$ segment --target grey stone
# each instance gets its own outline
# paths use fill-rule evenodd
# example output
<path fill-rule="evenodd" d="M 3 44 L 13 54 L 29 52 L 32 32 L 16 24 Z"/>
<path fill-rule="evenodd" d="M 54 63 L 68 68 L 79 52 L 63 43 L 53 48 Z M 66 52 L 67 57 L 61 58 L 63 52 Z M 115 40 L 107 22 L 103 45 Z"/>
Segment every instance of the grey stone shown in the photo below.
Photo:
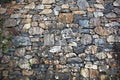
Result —
<path fill-rule="evenodd" d="M 54 43 L 54 34 L 45 34 L 44 37 L 44 45 L 54 45 L 55 41 Z"/>
<path fill-rule="evenodd" d="M 94 55 L 99 59 L 105 59 L 107 57 L 106 53 L 102 52 L 98 53 Z"/>
<path fill-rule="evenodd" d="M 79 20 L 79 25 L 83 27 L 88 28 L 89 26 L 89 21 L 87 20 Z"/>
<path fill-rule="evenodd" d="M 114 8 L 114 11 L 116 14 L 120 14 L 120 9 L 118 8 Z"/>
<path fill-rule="evenodd" d="M 105 24 L 105 26 L 110 27 L 116 26 L 120 26 L 120 24 L 117 22 L 112 22 Z"/>
<path fill-rule="evenodd" d="M 85 0 L 78 0 L 77 3 L 77 4 L 79 7 L 79 9 L 84 10 L 86 10 L 89 6 L 88 2 Z"/>
<path fill-rule="evenodd" d="M 36 6 L 36 9 L 44 9 L 44 5 L 39 4 L 39 5 Z"/>
<path fill-rule="evenodd" d="M 31 42 L 29 37 L 17 36 L 12 40 L 12 41 L 15 46 L 26 46 L 31 45 Z"/>
<path fill-rule="evenodd" d="M 61 32 L 63 39 L 71 38 L 73 34 L 72 29 L 70 27 L 69 29 L 65 29 L 61 31 Z"/>
<path fill-rule="evenodd" d="M 73 64 L 77 63 L 81 63 L 82 61 L 82 59 L 78 57 L 74 57 L 72 58 L 68 58 L 67 62 L 68 64 L 73 63 Z"/>
<path fill-rule="evenodd" d="M 24 56 L 26 51 L 25 48 L 18 48 L 17 50 L 16 48 L 15 55 L 19 57 L 20 57 Z"/>
<path fill-rule="evenodd" d="M 112 12 L 105 15 L 107 18 L 116 18 L 118 16 L 114 13 Z"/>
<path fill-rule="evenodd" d="M 29 32 L 30 35 L 39 35 L 43 33 L 44 31 L 42 28 L 38 27 L 31 27 L 28 32 Z"/>
<path fill-rule="evenodd" d="M 97 17 L 102 17 L 104 15 L 103 12 L 97 11 L 95 13 L 94 11 L 94 16 Z"/>
<path fill-rule="evenodd" d="M 120 0 L 117 0 L 113 2 L 113 5 L 116 6 L 120 6 Z"/>
<path fill-rule="evenodd" d="M 92 42 L 92 36 L 88 34 L 84 34 L 81 39 L 81 44 L 88 45 L 86 44 L 91 44 Z"/>
<path fill-rule="evenodd" d="M 34 15 L 32 19 L 34 20 L 32 21 L 40 21 L 41 20 L 41 16 L 39 15 Z"/>
<path fill-rule="evenodd" d="M 102 21 L 98 18 L 91 18 L 90 21 L 90 25 L 93 26 L 100 26 L 101 22 Z"/>
<path fill-rule="evenodd" d="M 10 18 L 20 18 L 21 16 L 21 14 L 11 14 Z"/>
<path fill-rule="evenodd" d="M 12 27 L 17 25 L 17 21 L 14 19 L 9 19 L 5 20 L 4 26 L 8 27 Z"/>
<path fill-rule="evenodd" d="M 51 46 L 50 52 L 55 53 L 56 52 L 60 52 L 61 50 L 61 46 L 53 46 L 52 48 Z"/>

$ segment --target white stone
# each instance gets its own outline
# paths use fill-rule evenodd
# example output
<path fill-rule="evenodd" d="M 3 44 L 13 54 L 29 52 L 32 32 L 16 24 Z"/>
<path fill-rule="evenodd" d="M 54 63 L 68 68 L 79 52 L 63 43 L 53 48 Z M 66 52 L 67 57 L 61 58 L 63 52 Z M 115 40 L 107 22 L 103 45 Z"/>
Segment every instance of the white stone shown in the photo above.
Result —
<path fill-rule="evenodd" d="M 67 45 L 72 46 L 73 46 L 77 47 L 77 43 L 75 42 L 71 42 Z"/>
<path fill-rule="evenodd" d="M 107 40 L 110 44 L 111 43 L 115 42 L 115 36 L 114 35 L 109 35 L 111 36 L 108 36 Z"/>
<path fill-rule="evenodd" d="M 104 9 L 104 6 L 101 4 L 94 4 L 95 7 L 100 9 Z"/>
<path fill-rule="evenodd" d="M 65 55 L 67 58 L 74 57 L 78 56 L 74 53 L 69 53 Z"/>
<path fill-rule="evenodd" d="M 38 14 L 48 14 L 52 13 L 52 10 L 50 9 L 45 9 Z"/>
<path fill-rule="evenodd" d="M 94 12 L 94 16 L 96 17 L 100 17 L 103 16 L 103 12 L 102 12 L 96 11 L 98 12 Z"/>
<path fill-rule="evenodd" d="M 20 18 L 21 16 L 21 14 L 11 14 L 10 18 Z"/>
<path fill-rule="evenodd" d="M 66 9 L 70 8 L 69 7 L 69 5 L 67 4 L 63 4 L 61 7 L 61 8 Z"/>
<path fill-rule="evenodd" d="M 84 77 L 89 77 L 89 70 L 86 68 L 82 68 L 81 71 L 81 75 Z"/>
<path fill-rule="evenodd" d="M 44 5 L 39 4 L 39 5 L 36 6 L 36 9 L 44 9 Z"/>
<path fill-rule="evenodd" d="M 107 57 L 106 54 L 107 53 L 101 52 L 94 55 L 99 59 L 105 59 Z"/>
<path fill-rule="evenodd" d="M 50 52 L 55 53 L 56 52 L 60 52 L 61 50 L 61 46 L 55 46 L 51 48 L 50 51 Z"/>
<path fill-rule="evenodd" d="M 50 4 L 55 3 L 55 0 L 42 0 L 42 4 Z"/>
<path fill-rule="evenodd" d="M 31 25 L 30 23 L 26 24 L 25 24 L 23 28 L 24 29 L 28 29 L 32 26 Z"/>

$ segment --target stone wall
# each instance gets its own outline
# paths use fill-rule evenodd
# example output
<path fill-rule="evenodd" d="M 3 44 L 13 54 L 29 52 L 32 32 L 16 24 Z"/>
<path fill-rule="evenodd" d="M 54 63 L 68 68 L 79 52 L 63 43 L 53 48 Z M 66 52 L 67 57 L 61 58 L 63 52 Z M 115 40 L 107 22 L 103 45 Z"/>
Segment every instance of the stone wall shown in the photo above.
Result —
<path fill-rule="evenodd" d="M 12 44 L 11 48 L 10 48 L 8 53 L 0 53 L 0 80 L 119 80 L 120 75 L 119 68 L 119 57 L 120 48 L 119 44 L 120 40 L 120 0 L 14 0 L 9 4 L 1 5 L 0 10 L 0 15 L 5 17 L 4 27 L 9 28 L 9 31 L 5 32 L 6 35 L 10 34 L 14 37 L 11 42 Z"/>

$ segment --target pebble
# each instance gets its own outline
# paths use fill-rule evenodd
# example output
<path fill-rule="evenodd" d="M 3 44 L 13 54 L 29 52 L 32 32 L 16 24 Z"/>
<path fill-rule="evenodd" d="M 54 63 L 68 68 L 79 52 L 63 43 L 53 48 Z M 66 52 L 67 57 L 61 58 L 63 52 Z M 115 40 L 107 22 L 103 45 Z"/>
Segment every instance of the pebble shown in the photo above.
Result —
<path fill-rule="evenodd" d="M 84 34 L 81 39 L 81 44 L 88 45 L 86 44 L 91 44 L 92 43 L 92 39 L 91 35 L 87 34 Z"/>
<path fill-rule="evenodd" d="M 116 14 L 111 12 L 111 13 L 106 14 L 105 16 L 108 18 L 114 18 L 118 16 Z"/>
<path fill-rule="evenodd" d="M 85 10 L 89 7 L 89 3 L 85 0 L 78 0 L 77 3 L 77 4 L 79 8 L 79 9 L 84 10 Z"/>
<path fill-rule="evenodd" d="M 118 0 L 117 0 L 113 2 L 113 5 L 116 6 L 120 6 L 120 1 Z"/>
<path fill-rule="evenodd" d="M 95 54 L 98 59 L 105 59 L 107 57 L 106 54 L 106 53 L 101 52 L 96 54 Z"/>
<path fill-rule="evenodd" d="M 23 27 L 23 31 L 24 29 L 27 30 L 25 29 L 30 29 L 31 25 L 29 22 L 27 25 L 26 23 Z"/>
<path fill-rule="evenodd" d="M 61 46 L 55 46 L 51 48 L 50 51 L 50 52 L 55 53 L 56 52 L 60 52 L 61 50 Z"/>
<path fill-rule="evenodd" d="M 42 28 L 38 27 L 31 27 L 29 30 L 29 34 L 32 35 L 38 35 L 43 33 L 44 31 Z"/>

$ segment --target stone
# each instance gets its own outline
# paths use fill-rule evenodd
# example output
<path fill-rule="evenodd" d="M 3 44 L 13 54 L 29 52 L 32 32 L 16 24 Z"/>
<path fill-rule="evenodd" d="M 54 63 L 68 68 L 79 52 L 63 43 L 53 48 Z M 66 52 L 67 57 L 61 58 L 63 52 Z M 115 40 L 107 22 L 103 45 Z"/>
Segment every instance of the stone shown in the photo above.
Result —
<path fill-rule="evenodd" d="M 67 45 L 72 46 L 73 46 L 77 47 L 77 43 L 75 42 L 71 42 Z"/>
<path fill-rule="evenodd" d="M 29 61 L 32 67 L 33 64 L 39 64 L 39 60 L 37 58 L 33 58 L 29 60 Z"/>
<path fill-rule="evenodd" d="M 116 18 L 118 16 L 114 13 L 112 12 L 105 15 L 107 18 Z"/>
<path fill-rule="evenodd" d="M 100 75 L 99 74 L 98 70 L 94 69 L 90 69 L 90 75 L 89 73 L 91 79 L 92 78 L 96 78 Z"/>
<path fill-rule="evenodd" d="M 73 19 L 73 15 L 70 13 L 60 13 L 59 16 L 59 21 L 63 23 L 68 23 L 66 24 L 72 23 Z"/>
<path fill-rule="evenodd" d="M 62 51 L 61 50 L 61 46 L 54 46 L 50 48 L 52 49 L 48 50 L 53 53 L 58 52 Z"/>
<path fill-rule="evenodd" d="M 108 27 L 120 26 L 120 24 L 117 22 L 111 22 L 104 25 Z"/>
<path fill-rule="evenodd" d="M 44 37 L 44 45 L 54 45 L 55 41 L 54 43 L 54 34 L 45 34 Z"/>
<path fill-rule="evenodd" d="M 10 18 L 20 18 L 21 16 L 21 14 L 11 14 Z"/>
<path fill-rule="evenodd" d="M 53 11 L 50 9 L 45 9 L 38 14 L 51 14 Z"/>
<path fill-rule="evenodd" d="M 34 9 L 35 7 L 35 3 L 33 2 L 25 6 L 25 9 Z"/>
<path fill-rule="evenodd" d="M 108 35 L 107 42 L 112 43 L 116 42 L 115 37 L 115 35 L 110 35 L 109 37 Z"/>
<path fill-rule="evenodd" d="M 36 6 L 36 9 L 40 9 L 41 10 L 45 8 L 44 5 L 39 4 L 39 5 Z"/>
<path fill-rule="evenodd" d="M 14 55 L 19 57 L 23 57 L 24 56 L 26 52 L 25 48 L 18 48 L 17 50 L 16 48 Z"/>
<path fill-rule="evenodd" d="M 0 8 L 0 14 L 2 14 L 6 13 L 7 9 L 5 8 Z"/>
<path fill-rule="evenodd" d="M 27 25 L 26 23 L 23 27 L 23 31 L 24 30 L 30 29 L 31 25 L 29 22 Z"/>
<path fill-rule="evenodd" d="M 97 3 L 104 3 L 104 1 L 102 0 L 96 0 Z"/>
<path fill-rule="evenodd" d="M 120 14 L 120 9 L 118 8 L 114 8 L 114 11 L 116 14 Z"/>
<path fill-rule="evenodd" d="M 92 63 L 86 63 L 85 68 L 94 69 L 98 70 L 96 69 L 98 69 L 97 65 L 93 65 Z"/>
<path fill-rule="evenodd" d="M 67 46 L 63 47 L 63 49 L 66 53 L 69 52 L 73 52 L 73 48 L 70 46 Z"/>
<path fill-rule="evenodd" d="M 104 6 L 101 4 L 94 4 L 95 8 L 104 9 Z"/>
<path fill-rule="evenodd" d="M 65 29 L 61 31 L 62 37 L 64 39 L 71 38 L 73 34 L 72 30 L 71 29 L 70 27 L 69 29 Z"/>
<path fill-rule="evenodd" d="M 75 57 L 78 56 L 74 53 L 69 53 L 64 56 L 67 58 Z"/>
<path fill-rule="evenodd" d="M 68 58 L 67 61 L 68 64 L 77 64 L 82 62 L 82 59 L 78 57 L 74 57 L 72 58 Z"/>
<path fill-rule="evenodd" d="M 36 14 L 36 15 L 33 16 L 32 20 L 35 21 L 40 21 L 41 20 L 41 16 Z"/>
<path fill-rule="evenodd" d="M 31 26 L 36 27 L 34 26 L 38 26 L 38 22 L 33 22 L 32 21 Z"/>
<path fill-rule="evenodd" d="M 91 44 L 92 42 L 92 36 L 88 34 L 84 34 L 81 38 L 81 44 L 88 45 L 86 44 Z"/>
<path fill-rule="evenodd" d="M 7 77 L 8 77 L 9 73 L 9 71 L 5 70 L 3 71 L 2 72 L 2 76 Z"/>
<path fill-rule="evenodd" d="M 116 6 L 120 6 L 120 1 L 118 0 L 117 0 L 113 2 L 113 5 Z"/>
<path fill-rule="evenodd" d="M 87 8 L 87 11 L 90 12 L 94 12 L 95 10 L 95 8 L 89 8 L 91 7 Z"/>
<path fill-rule="evenodd" d="M 30 70 L 31 68 L 29 63 L 27 59 L 20 59 L 20 60 L 18 64 L 18 65 L 21 69 L 25 69 Z"/>
<path fill-rule="evenodd" d="M 102 52 L 98 53 L 94 55 L 99 59 L 105 59 L 107 57 L 106 53 Z"/>
<path fill-rule="evenodd" d="M 102 17 L 104 15 L 103 12 L 97 11 L 93 13 L 95 17 Z"/>
<path fill-rule="evenodd" d="M 12 41 L 15 46 L 26 46 L 31 45 L 31 42 L 29 37 L 17 36 L 13 38 Z"/>
<path fill-rule="evenodd" d="M 111 32 L 109 30 L 102 27 L 96 27 L 94 30 L 97 34 L 103 36 L 107 36 L 111 34 Z"/>
<path fill-rule="evenodd" d="M 87 13 L 84 11 L 73 11 L 73 14 L 81 14 L 82 15 Z"/>
<path fill-rule="evenodd" d="M 31 27 L 28 32 L 29 32 L 30 35 L 39 35 L 43 33 L 44 31 L 42 28 L 38 27 Z"/>
<path fill-rule="evenodd" d="M 50 1 L 46 0 L 42 0 L 42 4 L 51 4 L 55 3 L 55 0 L 48 0 Z"/>
<path fill-rule="evenodd" d="M 79 20 L 79 25 L 85 28 L 88 28 L 89 26 L 89 21 L 87 20 Z"/>
<path fill-rule="evenodd" d="M 22 75 L 26 76 L 30 76 L 33 75 L 34 71 L 33 73 L 33 70 L 22 70 Z"/>
<path fill-rule="evenodd" d="M 14 19 L 9 19 L 5 20 L 4 26 L 7 27 L 13 27 L 17 25 L 17 21 Z"/>
<path fill-rule="evenodd" d="M 78 0 L 77 3 L 78 6 L 80 10 L 85 10 L 89 7 L 89 3 L 85 0 Z"/>
<path fill-rule="evenodd" d="M 24 24 L 30 24 L 32 20 L 28 18 L 29 19 L 22 19 L 21 23 Z"/>
<path fill-rule="evenodd" d="M 81 75 L 86 78 L 89 77 L 89 70 L 86 68 L 82 68 L 80 72 Z"/>
<path fill-rule="evenodd" d="M 1 60 L 1 63 L 9 63 L 10 61 L 10 56 L 6 56 L 4 55 Z"/>
<path fill-rule="evenodd" d="M 63 9 L 68 9 L 69 8 L 69 4 L 64 4 L 60 7 Z"/>
<path fill-rule="evenodd" d="M 32 18 L 32 15 L 28 14 L 25 15 L 24 13 L 22 16 L 21 14 L 21 18 L 23 18 L 26 19 L 24 18 L 28 19 Z"/>
<path fill-rule="evenodd" d="M 91 54 L 96 54 L 97 53 L 97 49 L 98 47 L 94 45 L 90 45 L 92 46 L 88 46 L 88 47 L 85 51 L 86 53 Z"/>
<path fill-rule="evenodd" d="M 100 26 L 101 22 L 102 21 L 98 18 L 91 18 L 90 21 L 90 25 L 95 26 Z"/>

